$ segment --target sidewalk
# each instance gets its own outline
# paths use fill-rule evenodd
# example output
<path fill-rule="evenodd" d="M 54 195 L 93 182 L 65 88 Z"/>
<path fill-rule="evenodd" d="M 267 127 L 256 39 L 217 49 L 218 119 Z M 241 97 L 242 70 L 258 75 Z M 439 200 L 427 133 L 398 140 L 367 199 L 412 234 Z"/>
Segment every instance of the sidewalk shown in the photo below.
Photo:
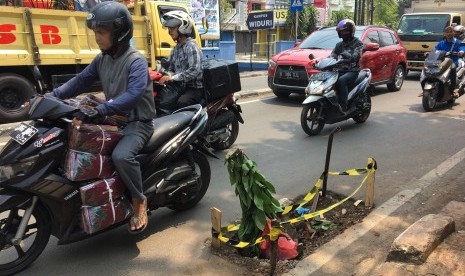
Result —
<path fill-rule="evenodd" d="M 465 181 L 465 163 L 461 158 L 448 172 L 435 172 L 405 184 L 406 189 L 374 209 L 360 224 L 355 225 L 337 237 L 321 247 L 311 255 L 299 262 L 297 266 L 285 275 L 301 276 L 306 275 L 316 275 L 320 276 L 331 275 L 410 276 L 437 275 L 465 275 L 465 190 L 462 185 Z"/>

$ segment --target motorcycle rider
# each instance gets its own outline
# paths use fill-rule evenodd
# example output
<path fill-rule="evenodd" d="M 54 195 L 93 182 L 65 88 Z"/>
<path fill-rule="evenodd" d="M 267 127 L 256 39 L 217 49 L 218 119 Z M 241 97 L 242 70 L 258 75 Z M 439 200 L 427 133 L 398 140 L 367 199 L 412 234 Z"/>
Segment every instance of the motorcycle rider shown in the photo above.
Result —
<path fill-rule="evenodd" d="M 355 23 L 349 19 L 344 19 L 338 23 L 336 29 L 339 37 L 343 40 L 337 43 L 330 56 L 336 59 L 343 60 L 339 69 L 339 78 L 336 84 L 336 89 L 338 96 L 339 106 L 341 113 L 345 113 L 347 111 L 348 103 L 348 86 L 354 83 L 361 69 L 359 63 L 362 54 L 363 44 L 359 39 L 354 36 L 355 32 Z"/>
<path fill-rule="evenodd" d="M 145 58 L 137 51 L 130 47 L 130 40 L 133 35 L 133 24 L 131 16 L 126 6 L 120 3 L 112 1 L 108 1 L 97 4 L 89 13 L 86 20 L 87 27 L 94 31 L 96 41 L 101 51 L 85 69 L 70 80 L 51 92 L 53 96 L 63 99 L 74 97 L 87 91 L 91 84 L 98 80 L 101 81 L 106 100 L 93 110 L 78 113 L 73 121 L 73 126 L 79 125 L 88 117 L 118 114 L 128 115 L 128 123 L 123 130 L 124 135 L 115 148 L 112 154 L 112 159 L 117 171 L 131 194 L 134 213 L 130 220 L 128 230 L 132 233 L 138 233 L 145 230 L 148 222 L 147 213 L 147 200 L 143 193 L 142 178 L 139 162 L 135 158 L 136 154 L 140 151 L 153 132 L 152 119 L 155 115 L 155 107 L 153 95 L 153 86 L 147 70 L 148 64 Z"/>
<path fill-rule="evenodd" d="M 176 43 L 170 55 L 169 59 L 168 70 L 169 74 L 164 76 L 159 80 L 159 84 L 163 85 L 170 83 L 176 86 L 174 91 L 167 91 L 160 93 L 160 98 L 159 109 L 165 112 L 172 111 L 173 107 L 177 109 L 190 105 L 199 103 L 202 99 L 203 95 L 203 83 L 202 52 L 194 39 L 190 37 L 193 30 L 194 24 L 193 20 L 186 12 L 177 10 L 168 12 L 163 15 L 163 26 L 168 28 L 169 34 Z M 174 97 L 168 97 L 165 93 L 179 93 Z M 170 98 L 168 101 L 162 98 Z M 166 90 L 171 89 L 167 86 Z"/>
<path fill-rule="evenodd" d="M 462 45 L 464 43 L 465 33 L 464 35 L 465 29 L 465 27 L 461 25 L 458 25 L 454 27 L 454 36 L 457 40 L 458 39 L 462 41 Z"/>
<path fill-rule="evenodd" d="M 450 75 L 451 85 L 453 91 L 453 96 L 457 98 L 459 96 L 457 88 L 455 90 L 456 82 L 456 68 L 458 65 L 458 60 L 459 56 L 463 56 L 465 50 L 465 46 L 461 45 L 461 41 L 454 37 L 454 27 L 450 26 L 446 26 L 444 30 L 444 39 L 437 43 L 434 50 L 440 50 L 449 52 L 450 51 L 452 55 L 451 55 L 453 62 Z"/>

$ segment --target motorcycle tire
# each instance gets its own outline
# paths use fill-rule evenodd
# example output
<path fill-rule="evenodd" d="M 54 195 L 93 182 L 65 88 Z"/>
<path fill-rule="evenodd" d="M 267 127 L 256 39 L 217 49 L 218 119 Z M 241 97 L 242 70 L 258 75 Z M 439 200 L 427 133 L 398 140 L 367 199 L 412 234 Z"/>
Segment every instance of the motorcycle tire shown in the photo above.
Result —
<path fill-rule="evenodd" d="M 200 185 L 200 189 L 198 190 L 196 194 L 192 195 L 188 200 L 181 203 L 170 206 L 168 207 L 175 211 L 182 211 L 187 210 L 195 206 L 203 197 L 208 189 L 210 183 L 211 175 L 211 169 L 207 157 L 203 154 L 197 151 L 192 152 L 195 165 L 196 169 L 196 173 L 199 174 Z"/>
<path fill-rule="evenodd" d="M 425 112 L 429 112 L 433 111 L 436 105 L 437 101 L 436 97 L 437 93 L 425 93 L 424 91 L 422 98 L 422 105 Z M 431 96 L 432 95 L 434 96 Z"/>
<path fill-rule="evenodd" d="M 21 243 L 16 246 L 11 243 L 11 239 L 15 236 L 15 234 L 26 208 L 21 207 L 13 208 L 5 210 L 0 213 L 0 275 L 13 275 L 25 269 L 38 258 L 48 243 L 51 233 L 51 224 L 49 216 L 46 210 L 41 204 L 37 203 L 32 213 L 31 217 L 27 226 L 25 235 Z"/>
<path fill-rule="evenodd" d="M 236 140 L 238 136 L 239 130 L 239 123 L 236 117 L 234 120 L 228 125 L 226 127 L 229 134 L 228 138 L 225 140 L 223 140 L 211 143 L 210 146 L 215 150 L 223 150 L 228 149 L 233 145 Z"/>
<path fill-rule="evenodd" d="M 318 114 L 319 114 L 322 107 L 320 106 L 311 106 L 307 104 L 306 106 L 305 104 L 301 113 L 301 125 L 305 133 L 309 135 L 310 136 L 314 136 L 319 134 L 323 128 L 325 124 L 324 120 L 322 118 L 318 118 Z"/>
<path fill-rule="evenodd" d="M 371 112 L 371 98 L 370 96 L 366 91 L 364 97 L 366 98 L 363 100 L 362 105 L 368 104 L 369 106 L 370 107 L 366 107 L 362 106 L 362 110 L 361 112 L 356 114 L 352 119 L 357 123 L 364 123 L 368 118 Z"/>

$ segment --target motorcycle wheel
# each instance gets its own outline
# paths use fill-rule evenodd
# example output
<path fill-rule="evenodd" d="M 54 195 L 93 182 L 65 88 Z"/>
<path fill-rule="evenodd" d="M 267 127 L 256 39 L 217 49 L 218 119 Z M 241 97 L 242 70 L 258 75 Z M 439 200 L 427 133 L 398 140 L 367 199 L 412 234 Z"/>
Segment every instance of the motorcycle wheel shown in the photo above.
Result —
<path fill-rule="evenodd" d="M 435 108 L 437 100 L 436 100 L 437 91 L 436 92 L 436 93 L 423 93 L 422 101 L 422 105 L 425 112 L 428 112 L 433 111 L 434 107 Z M 437 90 L 438 89 L 437 86 L 435 89 Z"/>
<path fill-rule="evenodd" d="M 309 135 L 310 136 L 318 135 L 321 131 L 323 128 L 325 124 L 323 119 L 318 117 L 319 112 L 323 108 L 320 106 L 316 106 L 316 107 L 308 105 L 304 105 L 303 109 L 301 113 L 301 125 L 305 133 Z"/>
<path fill-rule="evenodd" d="M 187 201 L 183 201 L 183 203 L 173 205 L 173 206 L 168 207 L 175 211 L 183 211 L 191 208 L 195 206 L 203 197 L 208 189 L 210 183 L 211 175 L 211 169 L 208 160 L 205 155 L 196 151 L 192 152 L 195 165 L 195 170 L 194 174 L 198 174 L 199 176 L 200 187 L 198 191 L 190 197 Z"/>
<path fill-rule="evenodd" d="M 366 108 L 362 106 L 362 112 L 356 114 L 352 119 L 357 123 L 364 123 L 368 118 L 371 112 L 371 98 L 367 92 L 366 92 L 364 96 L 365 97 L 362 103 L 362 105 L 368 104 L 370 108 Z"/>
<path fill-rule="evenodd" d="M 48 215 L 44 207 L 37 203 L 26 228 L 26 230 L 20 245 L 13 245 L 11 240 L 15 235 L 21 220 L 25 212 L 25 208 L 21 207 L 16 207 L 11 209 L 5 210 L 0 213 L 0 275 L 10 275 L 15 274 L 23 270 L 36 260 L 45 248 L 49 240 L 51 233 L 51 223 Z"/>
<path fill-rule="evenodd" d="M 222 150 L 230 148 L 234 143 L 236 140 L 238 136 L 239 128 L 239 123 L 237 119 L 238 118 L 234 118 L 233 122 L 230 124 L 226 126 L 228 134 L 229 134 L 227 139 L 211 143 L 210 145 L 213 149 L 218 150 Z"/>

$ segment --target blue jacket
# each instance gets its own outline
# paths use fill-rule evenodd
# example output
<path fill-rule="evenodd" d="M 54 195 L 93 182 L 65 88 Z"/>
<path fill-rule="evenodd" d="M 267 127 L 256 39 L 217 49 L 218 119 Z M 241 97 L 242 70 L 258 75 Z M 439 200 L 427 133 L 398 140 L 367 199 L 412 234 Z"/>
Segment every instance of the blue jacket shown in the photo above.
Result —
<path fill-rule="evenodd" d="M 451 50 L 455 52 L 464 51 L 465 53 L 465 46 L 461 45 L 461 40 L 459 40 L 454 37 L 449 43 L 446 39 L 441 40 L 436 46 L 435 49 L 436 50 L 451 51 Z M 456 55 L 452 55 L 452 59 L 457 66 L 458 62 L 458 56 Z"/>

